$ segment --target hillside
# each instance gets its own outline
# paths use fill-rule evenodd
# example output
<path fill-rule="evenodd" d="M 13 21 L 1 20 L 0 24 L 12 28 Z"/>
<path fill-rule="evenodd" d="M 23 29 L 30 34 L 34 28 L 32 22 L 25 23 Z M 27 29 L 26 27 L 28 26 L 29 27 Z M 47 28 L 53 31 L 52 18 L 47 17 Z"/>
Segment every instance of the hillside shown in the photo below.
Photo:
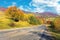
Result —
<path fill-rule="evenodd" d="M 0 6 L 0 11 L 5 11 L 6 9 L 7 8 L 1 7 Z"/>
<path fill-rule="evenodd" d="M 40 13 L 36 12 L 38 13 L 34 13 L 35 15 L 43 17 L 56 17 L 60 15 L 54 14 L 56 13 L 46 12 Z"/>
<path fill-rule="evenodd" d="M 33 13 L 35 12 L 31 12 L 23 11 L 22 9 L 23 12 L 27 14 L 31 13 L 41 17 L 56 17 L 60 15 L 55 14 L 57 13 L 47 12 L 39 13 L 37 12 Z M 4 11 L 8 8 L 1 7 L 0 6 L 0 11 Z M 21 11 L 21 10 L 20 10 L 20 11 Z"/>

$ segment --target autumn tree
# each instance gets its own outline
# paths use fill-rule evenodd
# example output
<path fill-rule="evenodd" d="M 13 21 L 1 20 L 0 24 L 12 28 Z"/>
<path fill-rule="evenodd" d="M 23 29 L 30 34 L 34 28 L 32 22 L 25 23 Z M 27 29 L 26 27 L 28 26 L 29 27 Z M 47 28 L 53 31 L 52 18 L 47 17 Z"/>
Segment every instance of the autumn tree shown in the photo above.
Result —
<path fill-rule="evenodd" d="M 60 31 L 60 16 L 59 18 L 55 18 L 54 22 L 55 28 L 56 30 Z"/>
<path fill-rule="evenodd" d="M 22 20 L 23 22 L 24 18 L 24 12 L 22 10 L 18 9 L 18 13 L 20 14 L 20 20 Z"/>
<path fill-rule="evenodd" d="M 7 16 L 11 19 L 17 22 L 22 18 L 23 18 L 24 14 L 23 16 L 24 13 L 20 10 L 16 8 L 18 7 L 15 6 L 13 7 L 9 7 L 6 11 L 6 16 Z"/>

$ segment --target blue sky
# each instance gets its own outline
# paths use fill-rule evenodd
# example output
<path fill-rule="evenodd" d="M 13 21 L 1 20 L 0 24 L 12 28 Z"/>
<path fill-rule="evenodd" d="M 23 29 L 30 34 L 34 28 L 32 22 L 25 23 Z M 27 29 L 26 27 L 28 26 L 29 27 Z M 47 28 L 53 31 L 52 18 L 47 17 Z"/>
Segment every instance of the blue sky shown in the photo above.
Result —
<path fill-rule="evenodd" d="M 39 13 L 44 12 L 51 12 L 56 13 L 60 15 L 60 0 L 0 0 L 0 7 L 5 7 L 6 8 L 12 6 L 16 6 L 20 9 L 25 11 L 36 12 L 41 12 Z"/>

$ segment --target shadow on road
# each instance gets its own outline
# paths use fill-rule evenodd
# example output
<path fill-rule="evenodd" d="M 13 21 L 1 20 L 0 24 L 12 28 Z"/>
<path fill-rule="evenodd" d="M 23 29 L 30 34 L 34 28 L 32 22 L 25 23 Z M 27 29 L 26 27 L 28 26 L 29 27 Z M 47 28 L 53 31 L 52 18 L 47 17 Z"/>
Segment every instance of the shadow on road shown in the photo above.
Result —
<path fill-rule="evenodd" d="M 36 34 L 41 38 L 38 40 L 55 40 L 54 37 L 51 36 L 44 33 L 41 34 L 40 32 L 33 32 L 31 33 Z"/>

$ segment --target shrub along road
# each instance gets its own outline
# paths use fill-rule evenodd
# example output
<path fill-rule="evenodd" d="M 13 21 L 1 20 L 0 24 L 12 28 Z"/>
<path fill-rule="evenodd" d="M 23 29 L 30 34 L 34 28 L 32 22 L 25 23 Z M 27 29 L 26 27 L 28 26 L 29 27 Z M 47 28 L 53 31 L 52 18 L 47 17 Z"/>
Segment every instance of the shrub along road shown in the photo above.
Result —
<path fill-rule="evenodd" d="M 27 28 L 17 29 L 4 31 L 0 31 L 0 40 L 54 40 L 52 36 L 48 33 L 47 28 L 45 25 L 42 25 L 37 27 Z"/>

